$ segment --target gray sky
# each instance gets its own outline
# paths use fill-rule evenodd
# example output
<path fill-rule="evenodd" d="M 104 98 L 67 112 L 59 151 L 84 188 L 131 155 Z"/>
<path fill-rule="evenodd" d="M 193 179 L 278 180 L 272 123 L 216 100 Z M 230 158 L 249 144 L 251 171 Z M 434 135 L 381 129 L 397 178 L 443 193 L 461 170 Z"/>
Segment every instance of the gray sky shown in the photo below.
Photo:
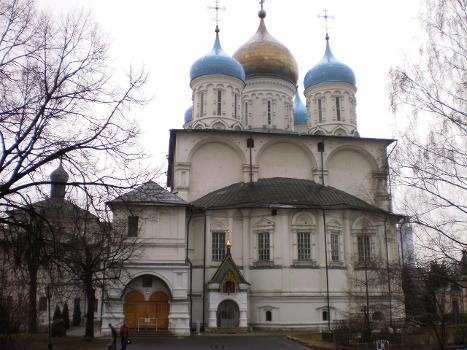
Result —
<path fill-rule="evenodd" d="M 150 161 L 154 167 L 166 163 L 169 129 L 182 127 L 185 110 L 191 105 L 189 70 L 194 61 L 212 49 L 214 41 L 215 13 L 207 8 L 214 5 L 214 0 L 182 0 L 176 1 L 142 0 L 37 0 L 40 9 L 58 14 L 63 11 L 89 11 L 111 43 L 110 52 L 117 73 L 127 71 L 130 65 L 137 67 L 143 65 L 149 74 L 149 80 L 145 94 L 152 97 L 152 101 L 143 107 L 132 110 L 139 121 L 142 130 L 141 143 L 151 157 Z M 322 58 L 325 48 L 325 37 L 324 21 L 318 18 L 325 7 L 334 18 L 328 22 L 331 48 L 335 57 L 352 68 L 357 79 L 357 121 L 361 137 L 391 138 L 395 136 L 395 122 L 399 123 L 403 119 L 394 119 L 389 111 L 388 88 L 388 72 L 391 66 L 395 66 L 416 55 L 419 44 L 420 26 L 417 19 L 421 0 L 368 1 L 363 0 L 266 0 L 265 7 L 267 14 L 265 21 L 269 32 L 292 52 L 299 66 L 299 90 L 303 101 L 303 77 Z M 259 22 L 257 15 L 260 0 L 221 0 L 220 6 L 227 9 L 220 12 L 220 38 L 223 49 L 231 55 L 256 32 Z"/>

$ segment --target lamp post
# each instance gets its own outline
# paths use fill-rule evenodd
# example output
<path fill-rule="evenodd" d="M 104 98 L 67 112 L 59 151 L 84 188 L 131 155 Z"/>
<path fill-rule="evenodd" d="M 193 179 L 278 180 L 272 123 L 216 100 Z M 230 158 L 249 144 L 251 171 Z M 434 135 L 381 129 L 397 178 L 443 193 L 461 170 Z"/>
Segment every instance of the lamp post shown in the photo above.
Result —
<path fill-rule="evenodd" d="M 51 339 L 51 328 L 50 309 L 50 302 L 52 294 L 52 288 L 51 284 L 47 284 L 45 291 L 48 303 L 48 350 L 52 350 L 53 349 Z"/>

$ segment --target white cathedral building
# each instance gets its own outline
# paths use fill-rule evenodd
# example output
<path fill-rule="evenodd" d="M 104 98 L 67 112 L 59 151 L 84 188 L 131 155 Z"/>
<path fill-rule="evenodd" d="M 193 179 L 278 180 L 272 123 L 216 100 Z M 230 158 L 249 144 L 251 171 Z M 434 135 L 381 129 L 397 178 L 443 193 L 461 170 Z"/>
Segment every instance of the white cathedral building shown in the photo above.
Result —
<path fill-rule="evenodd" d="M 231 57 L 222 50 L 217 27 L 212 50 L 193 64 L 190 74 L 193 105 L 186 111 L 184 128 L 170 131 L 167 183 L 170 192 L 151 181 L 108 203 L 114 214 L 114 221 L 128 224 L 128 235 L 137 237 L 142 246 L 141 253 L 127 265 L 128 274 L 121 287 L 108 290 L 103 325 L 126 323 L 131 327 L 167 329 L 178 335 L 187 335 L 198 323 L 205 329 L 228 328 L 326 329 L 330 324 L 363 307 L 353 296 L 363 292 L 354 282 L 367 269 L 399 262 L 396 223 L 399 217 L 392 213 L 387 184 L 388 171 L 387 148 L 394 140 L 361 138 L 357 130 L 356 99 L 356 80 L 352 70 L 333 56 L 327 34 L 323 59 L 308 71 L 304 80 L 304 106 L 297 88 L 298 66 L 290 51 L 266 30 L 265 11 L 260 10 L 258 31 Z M 391 311 L 387 306 L 396 303 L 390 297 L 371 304 L 371 314 L 388 319 Z M 390 283 L 370 287 L 371 296 L 387 295 Z"/>

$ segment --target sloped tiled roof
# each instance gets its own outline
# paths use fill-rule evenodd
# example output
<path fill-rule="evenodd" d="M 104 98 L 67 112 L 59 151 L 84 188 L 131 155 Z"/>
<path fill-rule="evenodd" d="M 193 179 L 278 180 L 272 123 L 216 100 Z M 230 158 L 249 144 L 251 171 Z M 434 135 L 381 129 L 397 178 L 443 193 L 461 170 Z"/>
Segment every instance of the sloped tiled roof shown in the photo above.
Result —
<path fill-rule="evenodd" d="M 315 182 L 310 180 L 277 177 L 273 178 L 260 179 L 256 182 L 248 183 L 236 183 L 212 192 L 190 203 L 196 207 L 206 209 L 241 208 L 310 208 L 333 209 L 356 209 L 383 213 L 385 211 L 341 190 L 328 186 L 324 186 Z"/>
<path fill-rule="evenodd" d="M 235 278 L 238 283 L 249 284 L 243 275 L 234 261 L 231 255 L 229 250 L 221 264 L 219 266 L 214 275 L 211 279 L 209 283 L 221 283 L 225 275 L 229 271 L 231 271 L 235 277 Z"/>
<path fill-rule="evenodd" d="M 148 181 L 139 187 L 127 193 L 120 196 L 109 202 L 109 204 L 124 203 L 154 204 L 169 205 L 178 205 L 182 206 L 189 205 L 188 203 L 179 197 L 172 193 L 171 193 L 159 185 L 152 181 Z"/>

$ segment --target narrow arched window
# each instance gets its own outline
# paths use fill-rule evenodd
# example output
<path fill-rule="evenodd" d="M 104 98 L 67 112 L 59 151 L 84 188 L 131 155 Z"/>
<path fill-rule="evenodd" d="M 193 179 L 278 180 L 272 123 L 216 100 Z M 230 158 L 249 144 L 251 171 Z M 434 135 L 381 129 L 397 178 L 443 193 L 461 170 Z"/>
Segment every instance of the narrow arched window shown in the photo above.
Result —
<path fill-rule="evenodd" d="M 200 92 L 200 117 L 202 117 L 204 113 L 204 92 Z"/>
<path fill-rule="evenodd" d="M 318 100 L 318 112 L 319 122 L 322 122 L 323 120 L 323 100 L 324 99 L 320 98 Z"/>
<path fill-rule="evenodd" d="M 217 92 L 217 115 L 221 115 L 222 110 L 221 105 L 222 107 L 222 90 L 219 89 Z"/>
<path fill-rule="evenodd" d="M 322 314 L 322 319 L 323 321 L 327 321 L 328 319 L 328 313 L 327 311 L 323 311 Z"/>
<path fill-rule="evenodd" d="M 238 117 L 237 112 L 238 98 L 237 94 L 234 94 L 234 118 L 237 119 Z"/>
<path fill-rule="evenodd" d="M 341 109 L 340 105 L 341 105 L 340 101 L 340 97 L 336 97 L 335 99 L 336 109 L 336 113 L 337 121 L 341 121 Z"/>
<path fill-rule="evenodd" d="M 268 125 L 271 125 L 272 123 L 272 117 L 271 102 L 269 99 L 267 102 L 267 119 Z"/>
<path fill-rule="evenodd" d="M 245 114 L 245 125 L 248 125 L 248 102 L 245 102 L 244 112 Z"/>

